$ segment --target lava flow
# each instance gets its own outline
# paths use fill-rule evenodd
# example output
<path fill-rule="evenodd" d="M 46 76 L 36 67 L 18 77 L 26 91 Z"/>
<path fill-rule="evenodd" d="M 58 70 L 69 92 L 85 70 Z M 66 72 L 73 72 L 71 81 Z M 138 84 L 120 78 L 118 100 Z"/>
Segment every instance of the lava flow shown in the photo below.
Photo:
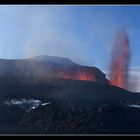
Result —
<path fill-rule="evenodd" d="M 128 72 L 130 56 L 129 43 L 128 37 L 126 32 L 125 31 L 121 31 L 119 32 L 118 33 L 116 39 L 114 43 L 112 55 L 112 59 L 110 75 L 110 80 L 111 84 L 122 88 L 127 89 Z"/>
<path fill-rule="evenodd" d="M 81 70 L 78 71 L 77 80 L 82 80 L 95 81 L 97 80 L 96 76 L 93 74 L 94 73 L 88 70 L 86 71 L 79 71 Z"/>
<path fill-rule="evenodd" d="M 70 70 L 63 72 L 60 73 L 59 76 L 64 79 L 68 79 L 79 80 L 94 81 L 98 80 L 97 79 L 95 75 L 95 73 L 92 73 L 94 72 L 88 69 L 84 70 L 86 69 L 76 69 L 78 70 L 74 70 L 72 71 Z"/>

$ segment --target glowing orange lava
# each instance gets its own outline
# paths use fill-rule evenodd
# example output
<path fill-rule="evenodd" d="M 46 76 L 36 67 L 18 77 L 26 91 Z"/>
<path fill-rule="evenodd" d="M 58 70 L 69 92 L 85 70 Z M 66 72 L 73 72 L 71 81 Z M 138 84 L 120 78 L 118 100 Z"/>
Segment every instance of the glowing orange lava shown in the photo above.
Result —
<path fill-rule="evenodd" d="M 62 73 L 62 70 L 59 74 L 59 77 L 65 79 L 81 80 L 94 81 L 96 81 L 96 77 L 94 73 L 92 71 L 88 70 L 78 69 L 80 70 L 70 71 L 63 71 Z"/>
<path fill-rule="evenodd" d="M 130 53 L 129 46 L 129 42 L 128 37 L 125 31 L 122 31 L 118 32 L 114 45 L 114 46 L 112 54 L 112 60 L 111 67 L 110 78 L 111 84 L 125 89 L 127 88 L 128 69 L 129 65 Z"/>
<path fill-rule="evenodd" d="M 96 81 L 96 79 L 95 75 L 94 75 L 87 71 L 79 71 L 78 74 L 77 80 L 83 80 L 92 81 Z"/>

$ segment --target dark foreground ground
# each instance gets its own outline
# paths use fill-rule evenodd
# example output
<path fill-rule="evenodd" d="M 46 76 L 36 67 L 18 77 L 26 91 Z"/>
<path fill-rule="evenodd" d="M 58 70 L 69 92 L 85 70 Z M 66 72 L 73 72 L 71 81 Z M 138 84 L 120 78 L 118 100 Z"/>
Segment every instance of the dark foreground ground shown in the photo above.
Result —
<path fill-rule="evenodd" d="M 14 80 L 0 80 L 0 134 L 140 134 L 140 108 L 131 108 L 127 106 L 134 104 L 139 104 L 140 98 L 140 93 L 132 93 L 122 89 L 115 87 L 107 85 L 100 84 L 95 82 L 91 82 L 70 80 L 51 80 L 43 83 L 39 82 L 34 83 L 26 82 L 21 82 Z M 23 98 L 30 99 L 28 98 L 38 99 L 44 102 L 49 102 L 50 104 L 44 106 L 40 106 L 32 111 L 27 112 L 17 106 L 7 106 L 2 103 L 8 99 L 12 99 L 14 98 L 18 99 Z"/>

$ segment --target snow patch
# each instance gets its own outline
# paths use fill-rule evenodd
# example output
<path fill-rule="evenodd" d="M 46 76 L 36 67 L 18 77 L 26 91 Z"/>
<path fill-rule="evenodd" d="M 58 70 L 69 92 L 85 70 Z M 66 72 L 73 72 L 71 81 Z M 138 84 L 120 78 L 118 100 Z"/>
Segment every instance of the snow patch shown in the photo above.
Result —
<path fill-rule="evenodd" d="M 42 103 L 42 101 L 35 99 L 28 99 L 22 98 L 24 99 L 13 99 L 4 101 L 4 104 L 8 106 L 16 105 L 17 106 L 23 109 L 25 109 L 26 112 L 28 112 L 32 110 L 33 109 L 35 109 L 41 105 L 44 106 L 50 104 L 49 102 L 45 103 Z"/>
<path fill-rule="evenodd" d="M 45 106 L 49 104 L 51 103 L 43 103 L 40 105 Z"/>
<path fill-rule="evenodd" d="M 140 108 L 140 105 L 134 104 L 130 105 L 127 107 L 136 108 Z"/>

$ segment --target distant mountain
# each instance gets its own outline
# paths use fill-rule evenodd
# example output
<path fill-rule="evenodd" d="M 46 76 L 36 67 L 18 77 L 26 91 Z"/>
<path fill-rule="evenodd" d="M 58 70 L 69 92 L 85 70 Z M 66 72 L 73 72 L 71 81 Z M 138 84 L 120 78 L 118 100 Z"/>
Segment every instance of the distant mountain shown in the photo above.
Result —
<path fill-rule="evenodd" d="M 68 79 L 83 80 L 96 81 L 101 83 L 108 84 L 109 82 L 106 78 L 104 73 L 100 70 L 98 68 L 92 67 L 82 66 L 77 64 L 73 62 L 69 59 L 61 57 L 49 56 L 44 55 L 40 55 L 40 56 L 33 57 L 28 59 L 15 59 L 11 60 L 5 59 L 0 59 L 0 78 L 3 77 L 11 77 L 16 78 L 20 80 L 27 81 L 25 80 L 39 81 L 51 79 Z"/>

